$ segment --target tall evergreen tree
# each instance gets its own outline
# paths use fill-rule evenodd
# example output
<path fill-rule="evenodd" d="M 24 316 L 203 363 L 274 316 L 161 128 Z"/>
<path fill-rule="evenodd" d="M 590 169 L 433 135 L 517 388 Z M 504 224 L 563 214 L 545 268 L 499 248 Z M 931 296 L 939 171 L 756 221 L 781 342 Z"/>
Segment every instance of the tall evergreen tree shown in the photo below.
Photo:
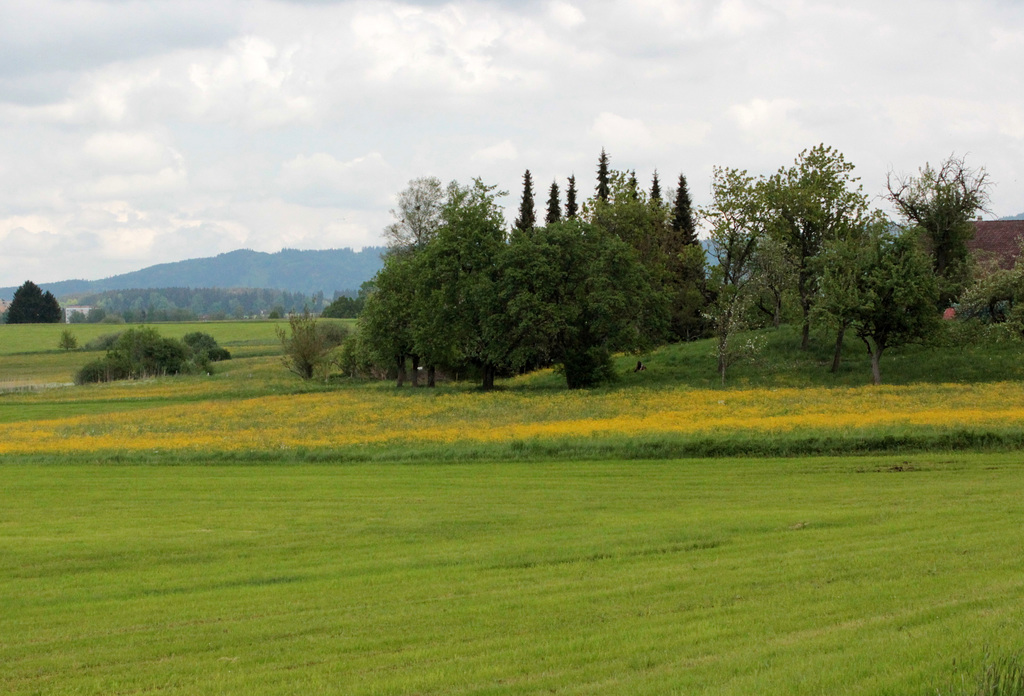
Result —
<path fill-rule="evenodd" d="M 609 159 L 603 147 L 602 149 L 598 164 L 597 178 L 598 182 L 596 193 L 598 199 L 605 202 L 608 200 L 610 191 L 609 184 Z"/>
<path fill-rule="evenodd" d="M 530 171 L 526 170 L 523 176 L 523 193 L 519 213 L 519 217 L 515 220 L 514 225 L 517 229 L 526 230 L 533 229 L 536 225 L 536 220 L 534 208 L 534 198 L 532 181 L 532 177 Z"/>
<path fill-rule="evenodd" d="M 672 228 L 680 237 L 683 244 L 692 245 L 698 243 L 692 209 L 692 204 L 685 176 L 680 174 L 672 218 Z"/>
<path fill-rule="evenodd" d="M 548 204 L 547 205 L 546 224 L 553 224 L 561 220 L 561 214 L 559 196 L 559 188 L 556 182 L 553 182 L 550 188 Z"/>
<path fill-rule="evenodd" d="M 653 201 L 662 201 L 662 193 L 657 170 L 655 170 L 653 175 L 650 199 Z"/>
<path fill-rule="evenodd" d="M 26 281 L 14 294 L 12 301 L 8 309 L 7 320 L 8 324 L 29 323 L 60 323 L 63 318 L 63 313 L 57 300 L 50 291 L 43 292 L 33 281 Z"/>
<path fill-rule="evenodd" d="M 576 183 L 574 175 L 568 178 L 567 198 L 566 202 L 565 217 L 567 219 L 574 219 L 578 212 Z"/>

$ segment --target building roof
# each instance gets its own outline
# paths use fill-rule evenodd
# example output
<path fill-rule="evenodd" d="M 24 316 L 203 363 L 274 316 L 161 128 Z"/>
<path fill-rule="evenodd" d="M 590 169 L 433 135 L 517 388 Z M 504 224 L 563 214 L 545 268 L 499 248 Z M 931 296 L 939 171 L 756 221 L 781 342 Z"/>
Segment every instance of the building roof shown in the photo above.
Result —
<path fill-rule="evenodd" d="M 967 243 L 969 250 L 982 260 L 986 257 L 996 260 L 1001 268 L 1012 268 L 1020 253 L 1020 241 L 1024 239 L 1024 220 L 999 220 L 995 221 L 975 221 L 975 237 Z"/>

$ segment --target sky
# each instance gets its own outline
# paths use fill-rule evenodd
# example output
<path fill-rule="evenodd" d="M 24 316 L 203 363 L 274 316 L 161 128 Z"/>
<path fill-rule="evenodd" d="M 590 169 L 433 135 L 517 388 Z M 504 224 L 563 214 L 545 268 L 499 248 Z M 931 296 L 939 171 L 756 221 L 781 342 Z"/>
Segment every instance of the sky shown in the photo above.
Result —
<path fill-rule="evenodd" d="M 759 176 L 790 165 L 801 151 L 822 142 L 843 152 L 874 204 L 883 209 L 886 174 L 908 175 L 955 154 L 986 170 L 993 184 L 987 219 L 1024 213 L 1024 4 L 1016 0 L 779 0 L 527 0 L 380 2 L 353 0 L 0 0 L 0 287 L 77 278 L 98 279 L 160 263 L 248 248 L 257 250 L 355 248 L 379 244 L 397 194 L 416 176 L 468 182 L 476 176 L 511 193 L 503 201 L 508 219 L 515 218 L 525 169 L 533 174 L 539 216 L 551 183 L 575 174 L 581 194 L 592 196 L 597 158 L 604 147 L 615 169 L 634 170 L 643 183 L 657 170 L 665 186 L 685 174 L 696 205 L 708 204 L 713 166 L 735 167 Z"/>

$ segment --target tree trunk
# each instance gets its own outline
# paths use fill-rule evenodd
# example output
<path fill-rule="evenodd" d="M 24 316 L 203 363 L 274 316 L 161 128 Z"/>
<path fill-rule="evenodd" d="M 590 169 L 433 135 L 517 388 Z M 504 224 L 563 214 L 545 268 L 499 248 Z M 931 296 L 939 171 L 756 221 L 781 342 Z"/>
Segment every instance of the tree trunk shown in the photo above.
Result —
<path fill-rule="evenodd" d="M 491 390 L 494 388 L 495 370 L 494 366 L 490 364 L 485 364 L 483 367 L 483 380 L 481 386 L 483 390 Z"/>
<path fill-rule="evenodd" d="M 782 300 L 781 296 L 777 296 L 776 298 L 773 321 L 773 327 L 777 329 L 780 327 L 781 321 Z"/>
<path fill-rule="evenodd" d="M 435 387 L 435 366 L 431 365 L 427 369 L 427 387 L 431 388 Z"/>
<path fill-rule="evenodd" d="M 871 352 L 871 361 L 873 381 L 874 385 L 881 385 L 880 360 L 883 349 L 877 348 Z"/>
<path fill-rule="evenodd" d="M 801 349 L 806 351 L 809 347 L 810 309 L 810 304 L 806 301 L 802 301 L 803 321 L 801 343 Z"/>
<path fill-rule="evenodd" d="M 414 353 L 411 357 L 411 370 L 412 368 L 411 377 L 411 384 L 414 389 L 419 386 L 418 374 L 419 362 L 419 356 Z"/>
<path fill-rule="evenodd" d="M 396 387 L 402 387 L 404 384 L 406 376 L 406 363 L 405 356 L 403 355 L 396 359 L 397 374 Z"/>
<path fill-rule="evenodd" d="M 832 365 L 830 370 L 833 374 L 837 373 L 840 365 L 842 350 L 846 326 L 845 324 L 840 326 L 837 335 Z"/>

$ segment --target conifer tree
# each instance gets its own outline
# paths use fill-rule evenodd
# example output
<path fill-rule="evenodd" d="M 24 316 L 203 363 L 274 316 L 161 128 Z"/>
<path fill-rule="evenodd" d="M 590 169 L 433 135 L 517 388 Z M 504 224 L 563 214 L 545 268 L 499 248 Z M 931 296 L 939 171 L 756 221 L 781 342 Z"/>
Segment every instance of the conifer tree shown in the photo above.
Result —
<path fill-rule="evenodd" d="M 7 313 L 7 320 L 8 324 L 31 323 L 60 323 L 63 318 L 63 311 L 54 295 L 48 290 L 44 293 L 33 281 L 27 281 L 15 292 Z"/>
<path fill-rule="evenodd" d="M 698 243 L 693 216 L 691 199 L 689 194 L 685 176 L 680 174 L 677 192 L 673 211 L 672 228 L 680 237 L 683 244 L 692 245 Z"/>
<path fill-rule="evenodd" d="M 526 230 L 533 229 L 536 225 L 536 220 L 534 208 L 534 198 L 532 182 L 532 177 L 530 171 L 526 170 L 523 177 L 523 193 L 519 213 L 519 217 L 515 220 L 514 225 L 517 229 Z"/>
<path fill-rule="evenodd" d="M 565 214 L 566 219 L 573 219 L 577 216 L 578 208 L 576 197 L 577 193 L 575 179 L 574 175 L 568 178 L 567 196 Z"/>
<path fill-rule="evenodd" d="M 597 176 L 598 184 L 596 192 L 597 197 L 600 201 L 607 202 L 610 193 L 609 184 L 609 162 L 608 157 L 603 147 L 599 159 Z"/>
<path fill-rule="evenodd" d="M 636 176 L 635 170 L 631 170 L 627 185 L 628 187 L 628 194 L 632 200 L 639 200 L 638 182 Z"/>
<path fill-rule="evenodd" d="M 653 176 L 650 196 L 651 200 L 660 202 L 662 199 L 662 194 L 657 170 L 655 170 Z"/>
<path fill-rule="evenodd" d="M 561 215 L 559 196 L 559 188 L 556 182 L 553 182 L 550 187 L 549 198 L 547 207 L 546 224 L 552 224 L 560 221 Z"/>

